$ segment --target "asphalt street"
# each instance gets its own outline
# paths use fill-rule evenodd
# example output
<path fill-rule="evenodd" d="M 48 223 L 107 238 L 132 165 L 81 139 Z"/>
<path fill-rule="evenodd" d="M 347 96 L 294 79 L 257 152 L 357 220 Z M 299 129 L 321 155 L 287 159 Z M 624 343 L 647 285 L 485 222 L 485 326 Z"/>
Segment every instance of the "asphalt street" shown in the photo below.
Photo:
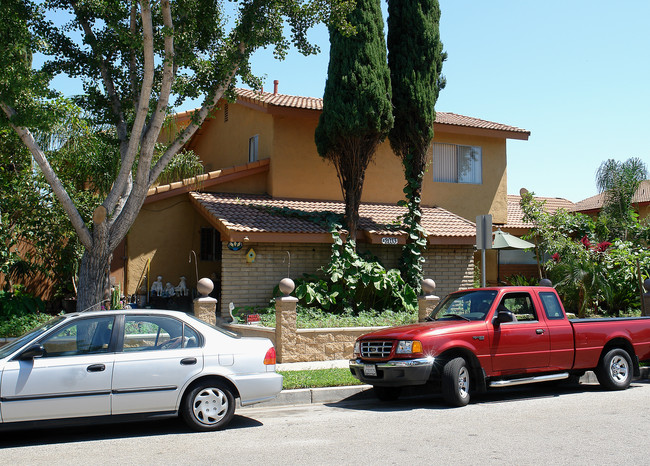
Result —
<path fill-rule="evenodd" d="M 176 420 L 106 426 L 6 433 L 0 437 L 0 463 L 5 464 L 132 464 L 136 465 L 163 464 L 410 464 L 434 463 L 455 464 L 587 464 L 591 465 L 648 464 L 650 455 L 648 448 L 650 417 L 650 381 L 634 381 L 629 390 L 614 392 L 604 391 L 596 384 L 565 387 L 542 385 L 496 390 L 480 397 L 465 408 L 447 408 L 437 396 L 423 396 L 386 403 L 355 395 L 341 401 L 291 406 L 240 409 L 227 430 L 211 433 L 192 433 Z"/>

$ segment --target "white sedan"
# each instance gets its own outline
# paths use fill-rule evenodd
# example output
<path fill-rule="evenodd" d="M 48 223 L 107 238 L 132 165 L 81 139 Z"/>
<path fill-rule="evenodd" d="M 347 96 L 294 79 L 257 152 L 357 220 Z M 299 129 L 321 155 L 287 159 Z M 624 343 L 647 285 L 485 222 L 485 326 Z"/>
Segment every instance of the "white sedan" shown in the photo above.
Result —
<path fill-rule="evenodd" d="M 150 310 L 116 310 L 61 315 L 0 349 L 0 428 L 35 427 L 46 425 L 43 421 L 92 422 L 180 415 L 191 428 L 200 431 L 219 430 L 231 420 L 235 409 L 235 399 L 239 398 L 242 406 L 273 399 L 282 390 L 282 376 L 275 372 L 276 352 L 271 341 L 264 338 L 246 338 L 208 324 L 182 312 Z"/>

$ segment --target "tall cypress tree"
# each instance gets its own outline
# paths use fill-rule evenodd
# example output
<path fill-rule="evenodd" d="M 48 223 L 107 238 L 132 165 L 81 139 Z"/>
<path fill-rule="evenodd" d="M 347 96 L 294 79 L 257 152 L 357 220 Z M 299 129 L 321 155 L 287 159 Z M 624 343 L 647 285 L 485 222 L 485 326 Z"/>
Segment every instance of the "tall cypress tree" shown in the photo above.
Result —
<path fill-rule="evenodd" d="M 377 147 L 386 137 L 393 123 L 390 82 L 383 29 L 383 22 L 379 0 L 357 0 L 356 7 L 346 18 L 356 29 L 356 35 L 345 35 L 330 27 L 330 58 L 323 100 L 323 110 L 314 136 L 319 154 L 335 164 L 345 203 L 345 218 L 350 238 L 355 240 L 359 217 L 358 212 L 366 169 L 374 154 Z"/>
<path fill-rule="evenodd" d="M 422 181 L 427 160 L 427 152 L 433 136 L 433 125 L 435 118 L 435 105 L 440 89 L 444 87 L 444 79 L 441 74 L 442 64 L 446 58 L 440 38 L 439 29 L 440 9 L 438 0 L 388 0 L 388 59 L 392 88 L 392 101 L 395 123 L 389 135 L 391 146 L 396 155 L 401 158 L 407 183 L 404 189 L 408 211 L 402 220 L 409 236 L 403 250 L 400 266 L 404 280 L 419 292 L 421 286 L 423 257 L 422 253 L 426 246 L 426 232 L 421 226 L 422 213 L 420 209 Z"/>

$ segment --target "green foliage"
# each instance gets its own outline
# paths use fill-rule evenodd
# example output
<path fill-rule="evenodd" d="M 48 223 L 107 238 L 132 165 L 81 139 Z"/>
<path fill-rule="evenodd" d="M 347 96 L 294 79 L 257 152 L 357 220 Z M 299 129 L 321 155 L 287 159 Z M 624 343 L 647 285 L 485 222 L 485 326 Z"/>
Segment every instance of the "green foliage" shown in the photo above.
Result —
<path fill-rule="evenodd" d="M 440 91 L 445 85 L 441 71 L 446 55 L 443 51 L 439 31 L 440 8 L 437 0 L 421 0 L 417 1 L 388 1 L 388 62 L 390 70 L 393 112 L 395 123 L 389 134 L 390 143 L 396 155 L 402 159 L 406 182 L 404 190 L 407 212 L 403 217 L 403 227 L 407 234 L 407 241 L 402 251 L 400 269 L 406 282 L 419 294 L 423 275 L 423 252 L 426 247 L 426 231 L 421 225 L 422 213 L 420 209 L 422 181 L 426 165 L 427 150 L 433 137 L 433 126 L 435 118 L 435 104 Z"/>
<path fill-rule="evenodd" d="M 198 171 L 198 159 L 188 154 L 174 160 L 175 156 L 222 97 L 233 99 L 237 78 L 250 85 L 259 87 L 261 80 L 252 74 L 249 61 L 256 49 L 272 46 L 278 58 L 284 57 L 292 45 L 303 54 L 316 53 L 319 49 L 307 40 L 308 30 L 321 21 L 348 34 L 354 31 L 345 18 L 354 4 L 354 0 L 232 0 L 172 0 L 168 2 L 60 1 L 6 0 L 0 12 L 0 129 L 10 127 L 20 135 L 52 187 L 33 191 L 48 199 L 47 213 L 69 218 L 75 235 L 61 235 L 61 243 L 71 246 L 70 257 L 74 258 L 81 242 L 85 249 L 79 268 L 77 305 L 82 310 L 102 300 L 111 252 L 125 236 L 135 220 L 149 188 L 160 177 L 167 182 L 190 170 L 194 176 Z M 201 110 L 193 113 L 190 124 L 172 137 L 162 156 L 153 160 L 155 149 L 165 117 L 173 104 L 179 105 L 191 98 L 204 98 Z M 63 125 L 55 90 L 50 89 L 50 79 L 59 74 L 82 81 L 82 88 L 74 101 L 84 112 L 79 125 Z M 108 214 L 104 222 L 89 224 L 90 215 L 100 203 Z M 15 267 L 19 263 L 14 255 L 3 253 L 3 268 Z M 41 53 L 45 61 L 39 69 L 32 66 L 32 53 Z M 38 132 L 56 137 L 31 139 Z M 65 210 L 57 210 L 52 190 Z M 66 24 L 54 24 L 53 18 L 66 20 Z M 39 255 L 45 264 L 53 263 Z M 162 172 L 171 161 L 167 174 Z M 11 236 L 4 231 L 2 240 Z"/>
<path fill-rule="evenodd" d="M 601 214 L 619 223 L 622 228 L 622 239 L 626 239 L 625 226 L 634 222 L 635 213 L 632 204 L 632 200 L 641 182 L 648 177 L 648 171 L 646 165 L 638 158 L 631 158 L 623 162 L 619 162 L 613 159 L 608 159 L 601 164 L 596 174 L 596 183 L 600 193 L 605 193 L 605 201 Z"/>
<path fill-rule="evenodd" d="M 19 285 L 15 285 L 13 291 L 0 290 L 0 319 L 7 319 L 13 316 L 22 316 L 26 314 L 40 312 L 44 311 L 45 306 L 42 300 L 25 292 L 23 287 Z"/>
<path fill-rule="evenodd" d="M 533 278 L 520 275 L 513 275 L 505 278 L 505 281 L 512 286 L 535 286 L 539 284 L 539 279 L 533 277 Z"/>
<path fill-rule="evenodd" d="M 317 307 L 306 307 L 299 302 L 297 309 L 297 328 L 330 328 L 353 327 L 371 327 L 405 325 L 417 322 L 417 314 L 412 310 L 385 310 L 381 312 L 374 310 L 363 310 L 355 312 L 348 308 L 344 313 L 336 314 Z M 237 310 L 237 314 L 260 313 L 262 325 L 269 327 L 275 327 L 276 323 L 275 316 L 275 309 L 272 305 L 265 308 L 242 308 Z"/>
<path fill-rule="evenodd" d="M 362 382 L 352 376 L 349 369 L 345 368 L 334 368 L 330 369 L 290 371 L 278 371 L 283 377 L 283 390 L 306 388 L 314 388 L 340 386 L 360 385 Z"/>
<path fill-rule="evenodd" d="M 396 154 L 403 157 L 412 153 L 425 155 L 433 135 L 433 125 L 435 118 L 434 107 L 440 91 L 445 84 L 441 71 L 446 55 L 443 51 L 439 30 L 440 9 L 438 0 L 419 0 L 415 1 L 388 1 L 388 62 L 390 70 L 393 111 L 396 122 L 389 135 L 391 146 Z M 414 171 L 419 173 L 425 167 L 421 166 Z"/>
<path fill-rule="evenodd" d="M 52 280 L 57 294 L 61 296 L 69 295 L 74 292 L 73 280 L 81 253 L 81 247 L 70 223 L 41 172 L 32 168 L 31 157 L 14 132 L 6 129 L 0 129 L 0 183 L 3 187 L 0 197 L 0 210 L 2 217 L 0 227 L 0 273 L 5 274 L 5 282 L 2 287 L 9 291 L 14 283 L 20 283 L 40 273 L 44 278 Z M 57 159 L 57 153 L 53 151 L 53 161 L 69 171 L 70 177 L 64 178 L 85 216 L 90 217 L 94 203 L 92 193 L 75 190 L 74 170 L 66 165 L 65 158 Z M 77 157 L 75 166 L 83 165 L 86 160 Z"/>
<path fill-rule="evenodd" d="M 391 93 L 381 10 L 379 0 L 358 0 L 355 8 L 346 18 L 356 31 L 356 35 L 347 35 L 334 28 L 330 28 L 330 57 L 327 80 L 323 98 L 323 108 L 315 134 L 315 141 L 319 154 L 333 163 L 336 168 L 346 206 L 345 219 L 350 238 L 355 240 L 358 223 L 358 212 L 365 173 L 379 143 L 383 141 L 393 124 L 393 117 L 390 99 Z"/>
<path fill-rule="evenodd" d="M 26 333 L 36 327 L 52 319 L 52 316 L 48 314 L 37 312 L 38 313 L 19 315 L 13 315 L 5 320 L 0 320 L 0 337 L 6 338 L 9 337 L 17 337 Z"/>
<path fill-rule="evenodd" d="M 569 213 L 561 209 L 551 214 L 544 211 L 542 203 L 534 199 L 533 194 L 529 193 L 522 197 L 522 208 L 525 215 L 523 220 L 533 222 L 530 235 L 525 238 L 534 240 L 538 247 L 538 258 L 544 274 L 554 283 L 568 311 L 576 313 L 580 317 L 601 312 L 607 315 L 627 314 L 640 307 L 639 273 L 643 279 L 650 277 L 650 252 L 645 241 L 627 241 L 610 238 L 611 231 L 606 225 L 609 217 L 605 214 L 594 221 L 586 215 Z M 644 237 L 650 227 L 637 222 L 632 229 L 638 233 L 637 238 Z"/>

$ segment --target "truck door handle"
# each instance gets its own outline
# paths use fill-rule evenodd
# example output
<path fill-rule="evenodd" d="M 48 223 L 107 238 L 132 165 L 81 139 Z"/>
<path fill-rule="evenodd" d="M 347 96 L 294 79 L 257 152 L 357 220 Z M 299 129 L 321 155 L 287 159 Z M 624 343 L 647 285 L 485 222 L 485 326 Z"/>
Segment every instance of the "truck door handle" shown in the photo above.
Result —
<path fill-rule="evenodd" d="M 88 372 L 100 372 L 105 370 L 105 365 L 103 364 L 95 364 L 88 366 L 87 369 Z"/>
<path fill-rule="evenodd" d="M 197 359 L 192 357 L 190 358 L 185 358 L 180 361 L 180 364 L 183 365 L 193 365 L 197 363 Z"/>
<path fill-rule="evenodd" d="M 544 329 L 536 329 L 536 334 L 539 334 L 540 335 L 544 333 Z"/>

